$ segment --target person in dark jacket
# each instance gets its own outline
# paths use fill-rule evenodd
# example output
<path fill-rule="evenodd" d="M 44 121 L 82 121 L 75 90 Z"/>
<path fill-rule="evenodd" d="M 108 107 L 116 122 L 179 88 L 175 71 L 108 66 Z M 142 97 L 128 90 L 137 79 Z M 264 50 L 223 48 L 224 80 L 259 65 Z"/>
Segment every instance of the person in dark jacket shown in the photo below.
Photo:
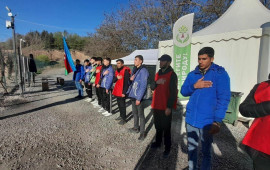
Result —
<path fill-rule="evenodd" d="M 37 69 L 34 59 L 33 54 L 30 54 L 29 57 L 29 71 L 31 75 L 33 83 L 35 83 L 35 75 L 37 71 Z M 28 80 L 30 83 L 31 78 Z"/>
<path fill-rule="evenodd" d="M 154 143 L 152 143 L 151 148 L 155 149 L 161 146 L 163 135 L 164 135 L 165 150 L 163 153 L 164 158 L 167 158 L 170 152 L 171 146 L 171 129 L 172 113 L 172 109 L 176 109 L 177 95 L 178 92 L 177 87 L 178 83 L 176 74 L 170 65 L 172 60 L 170 56 L 165 54 L 159 58 L 160 62 L 160 70 L 156 73 L 155 80 L 151 85 L 151 90 L 155 92 L 153 93 L 152 106 L 154 119 L 154 123 L 156 130 L 156 139 Z"/>
<path fill-rule="evenodd" d="M 124 66 L 124 62 L 122 59 L 118 59 L 117 61 L 116 59 L 117 69 L 115 72 L 114 81 L 112 82 L 116 83 L 113 90 L 112 94 L 117 98 L 117 102 L 120 113 L 120 116 L 115 120 L 120 120 L 119 124 L 123 126 L 126 122 L 126 95 L 129 85 L 129 80 L 131 72 L 131 71 L 129 68 L 129 67 Z"/>
<path fill-rule="evenodd" d="M 111 64 L 111 60 L 110 58 L 106 58 L 103 60 L 103 64 L 104 64 L 102 68 L 101 75 L 99 83 L 102 97 L 101 104 L 102 104 L 102 108 L 99 111 L 100 113 L 101 111 L 104 116 L 111 116 L 112 114 L 112 109 L 111 111 L 112 105 L 112 99 L 111 90 L 113 82 L 114 72 L 114 71 Z"/>
<path fill-rule="evenodd" d="M 134 127 L 129 129 L 130 132 L 135 133 L 140 133 L 138 140 L 144 140 L 147 134 L 146 135 L 145 128 L 145 119 L 144 110 L 143 99 L 146 94 L 147 86 L 147 82 L 149 75 L 149 73 L 146 68 L 142 65 L 143 63 L 143 56 L 138 54 L 135 58 L 134 63 L 134 67 L 132 71 L 132 74 L 130 79 L 132 83 L 129 87 L 128 92 L 128 97 L 131 98 L 132 104 L 132 111 L 134 119 Z"/>
<path fill-rule="evenodd" d="M 246 117 L 256 118 L 255 119 L 242 142 L 245 146 L 247 152 L 253 160 L 253 165 L 255 170 L 268 170 L 270 167 L 270 80 L 264 82 L 255 85 L 242 104 L 240 105 L 239 110 L 242 115 Z M 268 78 L 270 79 L 270 73 Z"/>
<path fill-rule="evenodd" d="M 83 98 L 83 88 L 81 83 L 82 83 L 84 75 L 84 69 L 83 65 L 80 64 L 80 60 L 76 59 L 76 70 L 73 75 L 73 81 L 75 81 L 76 88 L 78 89 L 78 96 L 74 97 L 77 98 Z"/>
<path fill-rule="evenodd" d="M 223 120 L 230 101 L 231 92 L 230 91 L 230 79 L 228 74 L 223 67 L 217 65 L 213 63 L 214 59 L 214 49 L 210 47 L 204 47 L 199 51 L 198 56 L 198 61 L 199 65 L 195 69 L 195 70 L 189 73 L 181 89 L 181 94 L 186 97 L 190 96 L 189 101 L 186 108 L 186 126 L 188 141 L 188 151 L 189 169 L 192 170 L 197 168 L 197 163 L 198 159 L 197 157 L 199 149 L 199 141 L 201 141 L 202 151 L 203 158 L 202 159 L 201 169 L 211 169 L 211 159 L 212 155 L 211 151 L 213 139 L 213 135 L 219 132 L 222 121 Z"/>
<path fill-rule="evenodd" d="M 85 69 L 84 74 L 83 81 L 84 81 L 86 92 L 88 96 L 88 98 L 84 101 L 89 102 L 92 100 L 92 87 L 90 83 L 91 73 L 92 65 L 91 65 L 89 60 L 87 59 L 85 60 L 84 61 L 84 71 Z"/>

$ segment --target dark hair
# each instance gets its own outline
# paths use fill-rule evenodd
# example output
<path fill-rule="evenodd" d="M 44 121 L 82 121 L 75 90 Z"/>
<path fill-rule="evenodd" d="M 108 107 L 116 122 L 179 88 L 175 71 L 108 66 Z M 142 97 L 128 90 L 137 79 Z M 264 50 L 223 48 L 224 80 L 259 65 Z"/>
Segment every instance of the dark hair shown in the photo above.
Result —
<path fill-rule="evenodd" d="M 84 63 L 87 62 L 89 63 L 89 61 L 90 60 L 86 59 L 85 58 Z"/>
<path fill-rule="evenodd" d="M 122 63 L 123 65 L 124 63 L 125 62 L 121 59 L 117 59 L 116 62 L 118 62 L 118 61 Z"/>
<path fill-rule="evenodd" d="M 109 61 L 109 64 L 111 64 L 111 59 L 107 57 L 103 59 Z"/>
<path fill-rule="evenodd" d="M 139 58 L 143 63 L 143 56 L 142 55 L 138 55 L 134 57 L 137 58 Z"/>
<path fill-rule="evenodd" d="M 33 54 L 29 54 L 29 56 L 32 60 L 33 58 Z"/>
<path fill-rule="evenodd" d="M 80 62 L 80 60 L 78 59 L 74 60 L 77 62 Z"/>
<path fill-rule="evenodd" d="M 206 54 L 209 56 L 207 57 L 211 57 L 210 58 L 214 57 L 214 49 L 211 47 L 205 47 L 203 48 L 199 51 L 198 56 Z"/>
<path fill-rule="evenodd" d="M 102 63 L 102 58 L 101 57 L 97 57 L 96 60 L 97 61 L 101 61 Z"/>
<path fill-rule="evenodd" d="M 92 57 L 90 58 L 96 61 L 98 59 L 96 57 Z"/>

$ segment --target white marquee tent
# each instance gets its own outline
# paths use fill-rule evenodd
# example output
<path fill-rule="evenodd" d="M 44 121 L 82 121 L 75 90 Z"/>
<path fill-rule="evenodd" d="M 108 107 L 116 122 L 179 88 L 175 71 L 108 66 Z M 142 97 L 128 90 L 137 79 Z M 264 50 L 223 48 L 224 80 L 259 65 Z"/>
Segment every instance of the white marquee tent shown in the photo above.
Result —
<path fill-rule="evenodd" d="M 158 51 L 160 50 L 156 49 L 150 49 L 146 50 L 136 50 L 129 55 L 125 57 L 122 58 L 120 58 L 124 60 L 125 65 L 134 65 L 134 62 L 135 56 L 140 55 L 142 55 L 144 58 L 144 60 L 143 64 L 148 65 L 156 65 L 158 60 Z M 112 64 L 116 64 L 116 60 L 112 60 Z"/>
<path fill-rule="evenodd" d="M 259 0 L 236 0 L 231 6 L 219 19 L 209 26 L 193 34 L 191 52 L 191 71 L 197 66 L 197 55 L 199 50 L 206 46 L 212 46 L 215 50 L 215 63 L 224 67 L 230 75 L 231 81 L 231 90 L 237 92 L 244 92 L 243 100 L 252 88 L 258 81 L 258 75 L 263 75 L 265 81 L 270 71 L 270 48 L 269 44 L 270 40 L 269 36 L 270 34 L 270 28 L 268 31 L 261 28 L 262 25 L 270 21 L 270 10 L 264 7 Z M 159 56 L 166 54 L 173 56 L 173 40 L 159 41 Z M 263 46 L 261 42 L 265 42 Z"/>

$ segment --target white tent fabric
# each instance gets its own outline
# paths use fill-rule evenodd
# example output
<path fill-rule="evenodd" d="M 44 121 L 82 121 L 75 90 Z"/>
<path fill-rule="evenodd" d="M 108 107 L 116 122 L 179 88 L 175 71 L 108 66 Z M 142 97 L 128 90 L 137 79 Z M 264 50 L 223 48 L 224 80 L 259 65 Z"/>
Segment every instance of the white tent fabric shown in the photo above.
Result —
<path fill-rule="evenodd" d="M 144 60 L 143 64 L 148 65 L 156 65 L 158 61 L 158 51 L 160 50 L 156 49 L 150 49 L 146 50 L 136 50 L 129 55 L 125 57 L 122 58 L 120 58 L 124 60 L 125 65 L 133 65 L 134 63 L 135 56 L 140 55 L 142 55 L 144 58 Z M 116 60 L 112 60 L 112 64 L 116 64 Z"/>
<path fill-rule="evenodd" d="M 263 5 L 259 0 L 236 0 L 224 14 L 217 20 L 209 26 L 193 34 L 193 36 L 200 36 L 212 34 L 217 34 L 226 32 L 230 32 L 243 30 L 260 28 L 260 26 L 264 23 L 269 22 L 270 18 L 270 11 L 266 8 Z"/>
<path fill-rule="evenodd" d="M 261 38 L 269 36 L 270 35 L 262 35 L 262 30 L 260 26 L 267 22 L 270 22 L 270 11 L 263 6 L 258 0 L 236 0 L 224 15 L 210 26 L 198 32 L 193 34 L 191 52 L 191 71 L 195 68 L 197 64 L 198 51 L 205 46 L 209 46 L 215 48 L 215 63 L 224 67 L 227 71 L 231 79 L 231 91 L 242 92 L 244 93 L 242 100 L 246 97 L 252 88 L 257 82 L 257 72 L 264 68 L 258 68 Z M 173 40 L 159 41 L 159 56 L 166 54 L 173 56 Z"/>

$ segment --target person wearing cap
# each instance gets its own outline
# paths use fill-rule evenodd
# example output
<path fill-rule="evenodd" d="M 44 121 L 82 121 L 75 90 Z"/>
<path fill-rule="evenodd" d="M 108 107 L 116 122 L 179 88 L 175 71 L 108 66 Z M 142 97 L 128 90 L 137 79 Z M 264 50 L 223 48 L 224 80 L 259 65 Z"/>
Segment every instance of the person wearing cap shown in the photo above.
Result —
<path fill-rule="evenodd" d="M 163 134 L 164 136 L 165 151 L 162 153 L 165 158 L 169 155 L 171 147 L 171 129 L 172 113 L 172 109 L 176 109 L 177 97 L 178 90 L 177 89 L 177 76 L 173 69 L 170 65 L 172 60 L 170 56 L 165 54 L 158 59 L 160 62 L 160 70 L 156 73 L 155 77 L 155 81 L 151 85 L 151 90 L 155 92 L 153 92 L 153 97 L 151 106 L 153 110 L 154 122 L 155 127 L 156 131 L 156 138 L 154 143 L 152 143 L 151 148 L 155 149 L 160 147 L 162 142 Z"/>
<path fill-rule="evenodd" d="M 149 75 L 149 73 L 146 68 L 142 65 L 143 61 L 143 56 L 138 54 L 135 58 L 134 63 L 134 67 L 132 71 L 132 76 L 131 74 L 130 81 L 132 82 L 128 90 L 128 97 L 131 98 L 132 104 L 132 111 L 134 119 L 134 127 L 129 129 L 130 132 L 135 133 L 140 133 L 138 140 L 144 140 L 147 134 L 146 135 L 145 128 L 145 119 L 143 102 L 143 98 L 145 97 L 147 89 L 147 82 Z"/>
<path fill-rule="evenodd" d="M 80 64 L 80 60 L 78 59 L 76 59 L 76 70 L 73 75 L 73 81 L 75 81 L 76 88 L 78 89 L 78 96 L 74 97 L 77 98 L 83 98 L 83 88 L 81 83 L 82 83 L 84 76 L 84 69 L 83 65 Z"/>
<path fill-rule="evenodd" d="M 126 93 L 128 89 L 129 85 L 129 80 L 131 72 L 130 68 L 125 66 L 124 67 L 124 62 L 122 59 L 118 59 L 117 61 L 116 59 L 117 68 L 115 72 L 114 81 L 115 85 L 112 94 L 116 97 L 118 106 L 120 112 L 120 116 L 117 119 L 115 119 L 120 121 L 119 123 L 120 125 L 124 125 L 126 122 Z"/>
<path fill-rule="evenodd" d="M 190 170 L 197 169 L 198 167 L 198 162 L 199 142 L 201 142 L 202 152 L 202 158 L 201 169 L 211 169 L 211 162 L 212 152 L 211 154 L 213 139 L 213 135 L 219 133 L 221 124 L 225 116 L 230 100 L 231 95 L 230 88 L 230 79 L 228 74 L 223 67 L 213 63 L 214 59 L 214 49 L 210 47 L 204 47 L 199 51 L 198 56 L 198 61 L 199 65 L 195 69 L 195 70 L 189 73 L 181 89 L 181 94 L 186 97 L 190 96 L 189 101 L 186 108 L 186 126 L 188 146 L 188 162 Z"/>

